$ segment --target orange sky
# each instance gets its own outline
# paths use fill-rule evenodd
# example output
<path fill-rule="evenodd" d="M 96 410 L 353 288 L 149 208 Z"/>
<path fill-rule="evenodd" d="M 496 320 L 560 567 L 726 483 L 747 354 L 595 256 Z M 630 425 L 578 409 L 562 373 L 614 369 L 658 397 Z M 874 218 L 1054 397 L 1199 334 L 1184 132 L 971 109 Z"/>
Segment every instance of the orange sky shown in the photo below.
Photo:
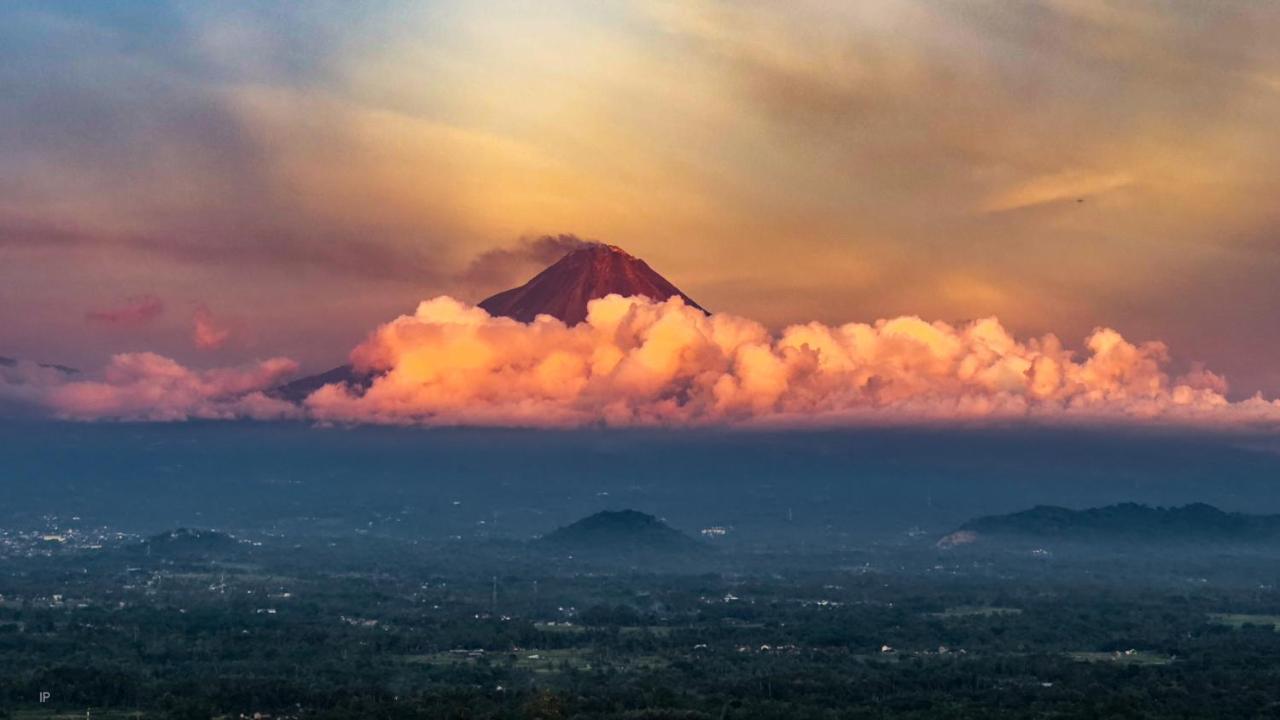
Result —
<path fill-rule="evenodd" d="M 468 272 L 477 255 L 543 234 L 566 233 L 613 242 L 642 257 L 702 304 L 767 323 L 868 321 L 905 314 L 950 321 L 994 315 L 1017 334 L 1055 333 L 1076 348 L 1095 326 L 1110 325 L 1136 341 L 1163 339 L 1183 366 L 1200 359 L 1231 380 L 1233 395 L 1280 392 L 1280 338 L 1270 318 L 1280 307 L 1275 200 L 1280 182 L 1280 6 L 1250 2 L 893 2 L 858 3 L 593 2 L 260 4 L 144 3 L 5 3 L 0 12 L 0 354 L 96 368 L 113 352 L 154 349 L 199 367 L 284 354 L 315 370 L 336 363 L 376 325 L 441 292 L 472 300 L 521 281 L 539 265 L 532 256 L 489 273 Z"/>

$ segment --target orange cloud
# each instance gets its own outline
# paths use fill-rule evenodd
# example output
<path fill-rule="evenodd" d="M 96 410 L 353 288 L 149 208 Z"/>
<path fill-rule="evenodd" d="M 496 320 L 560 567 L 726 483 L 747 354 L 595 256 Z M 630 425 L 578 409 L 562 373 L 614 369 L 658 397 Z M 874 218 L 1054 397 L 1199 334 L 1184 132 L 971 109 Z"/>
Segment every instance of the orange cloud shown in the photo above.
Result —
<path fill-rule="evenodd" d="M 222 347 L 230 340 L 233 334 L 232 328 L 221 321 L 205 306 L 201 305 L 196 310 L 193 316 L 193 342 L 198 349 L 205 350 L 214 350 Z"/>
<path fill-rule="evenodd" d="M 313 392 L 299 408 L 269 395 L 297 366 L 292 360 L 277 358 L 242 367 L 195 370 L 152 352 L 121 354 L 88 380 L 21 362 L 0 368 L 0 403 L 39 408 L 60 418 L 160 421 L 200 418 L 312 419 L 320 422 L 506 426 L 857 425 L 931 422 L 1162 423 L 1203 426 L 1280 424 L 1280 402 L 1256 398 L 1234 403 L 1226 400 L 1226 380 L 1196 364 L 1183 377 L 1170 376 L 1168 348 L 1161 342 L 1134 343 L 1108 327 L 1092 331 L 1078 356 L 1054 336 L 1016 338 L 994 317 L 956 325 L 905 316 L 865 323 L 793 325 L 776 334 L 754 320 L 727 314 L 707 315 L 675 298 L 662 302 L 613 295 L 590 303 L 587 320 L 572 327 L 545 315 L 528 324 L 490 316 L 484 310 L 443 295 L 421 303 L 413 315 L 402 316 L 377 328 L 350 356 L 357 370 L 374 377 L 365 390 L 334 383 Z"/>
<path fill-rule="evenodd" d="M 222 368 L 204 371 L 190 369 L 168 358 L 152 353 L 116 354 L 97 380 L 69 381 L 46 377 L 38 402 L 59 417 L 78 420 L 105 419 L 145 421 L 169 421 L 192 419 L 231 419 L 235 418 L 278 419 L 297 416 L 297 409 L 288 403 L 267 397 L 264 391 L 275 386 L 298 369 L 296 363 L 282 357 L 239 368 Z"/>
<path fill-rule="evenodd" d="M 1086 339 L 1084 357 L 1077 359 L 1053 334 L 1020 341 L 992 317 L 957 326 L 908 317 L 833 326 L 816 323 L 792 326 L 775 336 L 754 320 L 723 314 L 706 315 L 674 298 L 663 303 L 613 296 L 591 302 L 586 322 L 570 327 L 545 315 L 528 324 L 490 316 L 482 310 L 445 296 L 421 303 L 416 312 L 381 326 L 351 354 L 356 367 L 377 377 L 363 393 L 342 385 L 326 385 L 305 400 L 308 415 L 324 422 L 547 426 L 733 424 L 832 424 L 1005 419 L 1203 423 L 1280 422 L 1280 404 L 1257 399 L 1235 404 L 1226 401 L 1222 379 L 1199 369 L 1186 378 L 1171 378 L 1166 370 L 1169 354 L 1161 342 L 1134 344 L 1112 329 L 1098 328 Z"/>
<path fill-rule="evenodd" d="M 1135 180 L 1128 173 L 1093 173 L 1077 171 L 1065 171 L 1058 173 L 1040 176 L 998 193 L 987 199 L 982 208 L 986 212 L 1001 212 L 1026 208 L 1067 200 L 1077 200 L 1094 196 L 1131 185 Z"/>

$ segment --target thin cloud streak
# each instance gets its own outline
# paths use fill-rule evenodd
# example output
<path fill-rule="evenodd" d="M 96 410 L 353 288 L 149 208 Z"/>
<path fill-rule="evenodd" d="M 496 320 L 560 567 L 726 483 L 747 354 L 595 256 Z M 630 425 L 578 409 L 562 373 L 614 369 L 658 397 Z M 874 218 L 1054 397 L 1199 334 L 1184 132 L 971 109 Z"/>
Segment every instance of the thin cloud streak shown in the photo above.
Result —
<path fill-rule="evenodd" d="M 193 314 L 193 323 L 192 340 L 197 349 L 204 350 L 216 350 L 222 348 L 233 337 L 234 329 L 228 324 L 214 315 L 208 307 L 200 305 Z"/>
<path fill-rule="evenodd" d="M 41 251 L 103 249 L 146 257 L 157 257 L 194 265 L 232 265 L 253 264 L 274 266 L 282 270 L 313 268 L 337 274 L 392 281 L 437 282 L 447 277 L 429 258 L 425 248 L 397 248 L 393 244 L 322 233 L 302 236 L 296 230 L 259 228 L 236 231 L 229 229 L 225 233 L 236 240 L 217 240 L 211 230 L 175 231 L 171 237 L 89 230 L 73 226 L 0 216 L 0 248 L 22 248 Z"/>
<path fill-rule="evenodd" d="M 159 317 L 164 311 L 164 303 L 159 297 L 149 294 L 128 297 L 122 304 L 103 309 L 91 310 L 85 313 L 85 319 L 90 322 L 110 326 L 130 328 L 146 325 Z"/>

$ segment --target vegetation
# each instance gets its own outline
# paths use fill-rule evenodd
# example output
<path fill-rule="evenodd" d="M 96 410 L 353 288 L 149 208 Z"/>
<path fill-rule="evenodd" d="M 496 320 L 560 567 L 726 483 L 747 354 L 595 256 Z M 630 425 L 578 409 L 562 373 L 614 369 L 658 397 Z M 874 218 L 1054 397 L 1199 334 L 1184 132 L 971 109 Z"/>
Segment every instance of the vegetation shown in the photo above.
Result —
<path fill-rule="evenodd" d="M 1232 718 L 1277 716 L 1275 681 L 1280 669 L 1280 606 L 1275 556 L 1179 553 L 1083 558 L 944 552 L 928 543 L 826 553 L 716 554 L 696 571 L 573 562 L 540 544 L 425 544 L 381 538 L 242 538 L 186 531 L 98 548 L 57 548 L 0 556 L 0 705 L 10 717 L 189 718 L 270 716 L 309 718 L 824 718 Z"/>

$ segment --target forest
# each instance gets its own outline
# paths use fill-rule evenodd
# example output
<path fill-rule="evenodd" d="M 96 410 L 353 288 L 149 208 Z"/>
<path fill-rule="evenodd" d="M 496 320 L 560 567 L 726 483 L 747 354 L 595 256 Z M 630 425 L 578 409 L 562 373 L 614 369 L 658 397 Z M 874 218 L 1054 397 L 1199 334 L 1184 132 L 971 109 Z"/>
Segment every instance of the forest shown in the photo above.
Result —
<path fill-rule="evenodd" d="M 1274 717 L 1280 710 L 1280 596 L 1274 555 L 1231 551 L 1034 553 L 1010 549 L 939 549 L 927 539 L 855 550 L 764 553 L 716 551 L 667 563 L 634 555 L 578 561 L 563 548 L 517 543 L 421 543 L 383 538 L 243 538 L 205 531 L 181 531 L 74 546 L 64 541 L 9 535 L 0 564 L 0 704 L 7 717 L 275 718 L 1011 718 Z"/>

